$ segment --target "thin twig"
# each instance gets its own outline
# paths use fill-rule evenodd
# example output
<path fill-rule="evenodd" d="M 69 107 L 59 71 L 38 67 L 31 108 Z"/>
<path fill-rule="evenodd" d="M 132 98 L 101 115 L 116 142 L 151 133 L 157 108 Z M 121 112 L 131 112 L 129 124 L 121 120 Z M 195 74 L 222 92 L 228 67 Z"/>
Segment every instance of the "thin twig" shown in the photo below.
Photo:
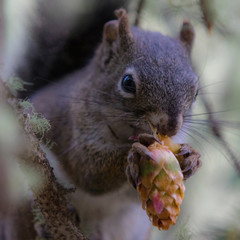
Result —
<path fill-rule="evenodd" d="M 136 15 L 134 24 L 135 26 L 139 26 L 141 15 L 143 8 L 145 4 L 145 0 L 139 0 L 139 1 L 136 11 Z"/>
<path fill-rule="evenodd" d="M 0 66 L 2 65 L 3 57 L 3 43 L 4 35 L 3 37 L 4 31 L 4 13 L 3 8 L 4 10 L 3 1 L 4 0 L 0 0 Z"/>
<path fill-rule="evenodd" d="M 240 175 L 240 163 L 238 160 L 238 159 L 232 150 L 228 143 L 223 136 L 221 132 L 221 127 L 218 121 L 217 121 L 212 113 L 213 112 L 212 107 L 210 103 L 203 94 L 201 97 L 201 98 L 206 109 L 209 114 L 208 113 L 209 124 L 211 129 L 213 133 L 216 137 L 225 150 L 227 151 L 229 156 L 237 170 L 239 175 Z"/>
<path fill-rule="evenodd" d="M 212 2 L 208 0 L 200 0 L 199 3 L 200 9 L 202 13 L 202 18 L 206 27 L 208 30 L 210 32 L 214 24 L 215 16 L 215 12 L 213 11 Z"/>

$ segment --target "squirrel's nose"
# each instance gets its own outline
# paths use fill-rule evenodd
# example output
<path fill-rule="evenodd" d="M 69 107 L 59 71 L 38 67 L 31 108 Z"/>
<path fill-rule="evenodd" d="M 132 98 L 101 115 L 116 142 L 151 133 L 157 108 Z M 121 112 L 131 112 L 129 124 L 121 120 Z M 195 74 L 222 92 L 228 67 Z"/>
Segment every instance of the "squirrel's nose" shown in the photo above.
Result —
<path fill-rule="evenodd" d="M 173 136 L 177 134 L 181 127 L 183 122 L 183 118 L 181 114 L 177 115 L 178 116 L 171 117 L 166 114 L 160 114 L 162 115 L 156 114 L 151 114 L 151 116 L 149 120 L 152 125 L 156 130 L 157 128 L 157 133 L 163 135 Z"/>

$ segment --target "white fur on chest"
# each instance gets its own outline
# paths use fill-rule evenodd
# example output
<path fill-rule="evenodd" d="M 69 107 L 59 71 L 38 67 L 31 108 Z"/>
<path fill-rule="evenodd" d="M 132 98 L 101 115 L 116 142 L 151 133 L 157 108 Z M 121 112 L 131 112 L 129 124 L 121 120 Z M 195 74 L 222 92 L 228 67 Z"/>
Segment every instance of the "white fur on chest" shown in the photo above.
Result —
<path fill-rule="evenodd" d="M 128 240 L 139 239 L 146 240 L 146 234 L 149 232 L 150 222 L 146 214 L 142 209 L 141 205 L 137 198 L 131 191 L 127 185 L 126 185 L 118 191 L 100 196 L 92 196 L 80 190 L 78 190 L 72 195 L 71 200 L 72 203 L 77 210 L 79 214 L 81 221 L 81 227 L 85 233 L 89 233 L 94 236 L 95 232 L 100 232 L 101 238 L 99 239 L 110 240 Z"/>
<path fill-rule="evenodd" d="M 139 200 L 137 191 L 127 184 L 117 191 L 98 196 L 93 196 L 79 189 L 78 189 L 73 193 L 69 195 L 69 200 L 78 213 L 81 221 L 80 225 L 82 232 L 91 239 L 112 240 L 144 240 L 148 239 L 149 232 L 151 228 L 151 224 L 146 213 L 142 208 Z M 54 169 L 55 176 L 62 185 L 66 187 L 73 187 L 70 181 L 64 173 L 55 156 L 48 152 L 47 154 L 51 165 Z"/>

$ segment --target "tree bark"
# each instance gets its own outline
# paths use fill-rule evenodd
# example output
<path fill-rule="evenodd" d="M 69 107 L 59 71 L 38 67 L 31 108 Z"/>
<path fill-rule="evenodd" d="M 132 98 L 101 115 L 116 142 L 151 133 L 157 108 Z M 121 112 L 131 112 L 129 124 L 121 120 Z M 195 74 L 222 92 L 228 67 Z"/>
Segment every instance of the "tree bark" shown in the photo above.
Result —
<path fill-rule="evenodd" d="M 65 195 L 68 191 L 58 184 L 44 152 L 43 151 L 40 146 L 40 142 L 33 131 L 32 127 L 30 123 L 31 114 L 26 112 L 20 104 L 18 99 L 13 96 L 4 82 L 0 78 L 0 88 L 1 100 L 5 101 L 10 108 L 15 114 L 22 129 L 22 138 L 25 144 L 21 147 L 21 151 L 17 152 L 17 157 L 19 165 L 23 172 L 30 168 L 37 172 L 39 174 L 42 185 L 35 184 L 31 181 L 28 181 L 29 187 L 33 194 L 35 201 L 39 207 L 45 219 L 46 224 L 52 238 L 60 240 L 63 239 L 76 240 L 74 239 L 83 240 L 87 240 L 80 231 L 71 218 L 71 214 L 67 208 L 67 203 Z M 25 220 L 27 220 L 27 216 L 25 215 Z M 18 209 L 19 213 L 22 211 Z M 25 224 L 23 221 L 21 224 Z"/>

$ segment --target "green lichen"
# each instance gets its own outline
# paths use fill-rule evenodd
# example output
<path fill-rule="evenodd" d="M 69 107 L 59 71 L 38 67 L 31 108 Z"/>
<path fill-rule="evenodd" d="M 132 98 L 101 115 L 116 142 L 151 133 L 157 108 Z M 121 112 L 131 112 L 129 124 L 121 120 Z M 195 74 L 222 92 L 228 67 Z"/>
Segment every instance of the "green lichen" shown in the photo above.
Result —
<path fill-rule="evenodd" d="M 52 149 L 55 144 L 56 146 L 56 143 L 51 141 L 50 139 L 46 139 L 45 144 L 45 145 L 50 151 Z"/>
<path fill-rule="evenodd" d="M 41 212 L 40 208 L 36 205 L 35 204 L 32 208 L 33 220 L 35 227 L 35 229 L 38 229 L 37 234 L 38 232 L 38 236 L 34 239 L 37 240 L 53 240 L 50 236 L 47 230 L 46 231 L 45 219 L 42 213 Z"/>
<path fill-rule="evenodd" d="M 10 77 L 7 81 L 6 83 L 9 88 L 11 92 L 14 96 L 17 96 L 18 91 L 25 91 L 24 86 L 25 85 L 30 83 L 25 82 L 21 79 L 17 77 Z"/>
<path fill-rule="evenodd" d="M 24 110 L 26 112 L 29 114 L 29 123 L 31 126 L 35 134 L 39 136 L 42 139 L 44 136 L 46 132 L 48 132 L 51 127 L 49 121 L 40 114 L 35 112 L 35 110 L 33 106 L 30 101 L 26 100 L 20 100 L 19 103 L 20 105 Z M 49 143 L 48 141 L 48 145 L 50 145 Z"/>
<path fill-rule="evenodd" d="M 38 223 L 42 225 L 46 224 L 45 223 L 45 219 L 39 208 L 40 207 L 35 206 L 31 208 L 33 209 L 32 210 L 34 223 Z"/>
<path fill-rule="evenodd" d="M 26 111 L 31 111 L 35 112 L 35 110 L 31 102 L 27 100 L 20 100 L 19 103 L 21 107 L 24 107 L 22 108 Z"/>
<path fill-rule="evenodd" d="M 42 137 L 43 139 L 44 134 L 49 131 L 50 127 L 51 127 L 49 121 L 40 114 L 34 112 L 30 117 L 29 122 L 30 123 L 35 134 L 39 135 L 41 139 Z"/>

